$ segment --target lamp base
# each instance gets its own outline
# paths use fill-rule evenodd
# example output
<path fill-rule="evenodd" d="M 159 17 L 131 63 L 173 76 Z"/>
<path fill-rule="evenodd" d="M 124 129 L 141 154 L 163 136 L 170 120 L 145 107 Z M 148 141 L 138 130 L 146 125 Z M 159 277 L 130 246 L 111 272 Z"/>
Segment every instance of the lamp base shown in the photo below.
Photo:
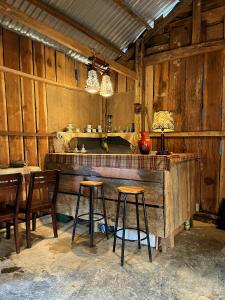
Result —
<path fill-rule="evenodd" d="M 170 155 L 170 152 L 166 150 L 162 151 L 157 151 L 156 155 Z"/>

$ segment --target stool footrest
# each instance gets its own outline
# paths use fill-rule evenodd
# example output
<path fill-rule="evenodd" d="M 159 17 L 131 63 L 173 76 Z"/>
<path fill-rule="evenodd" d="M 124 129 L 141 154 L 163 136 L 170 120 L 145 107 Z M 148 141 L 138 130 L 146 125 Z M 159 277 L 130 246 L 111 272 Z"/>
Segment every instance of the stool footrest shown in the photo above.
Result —
<path fill-rule="evenodd" d="M 93 222 L 96 222 L 104 219 L 104 218 L 103 214 L 99 213 L 93 213 L 93 216 L 101 216 L 101 218 L 95 219 L 93 219 Z M 77 219 L 82 219 L 82 221 L 84 221 L 89 222 L 89 218 L 88 220 L 80 218 L 84 216 L 89 216 L 89 213 L 83 213 L 85 214 L 81 214 L 77 216 Z"/>
<path fill-rule="evenodd" d="M 128 230 L 136 230 L 138 233 L 138 231 L 144 233 L 146 236 L 144 238 L 138 239 L 134 239 L 130 240 L 132 239 L 127 239 L 125 238 L 126 241 L 134 242 L 138 241 L 142 241 L 146 239 L 147 239 L 147 235 L 146 231 L 131 227 L 127 227 L 126 226 L 125 231 Z M 115 233 L 114 233 L 118 239 L 119 238 L 121 241 L 122 239 L 123 238 L 119 236 L 118 237 L 117 232 L 122 231 L 123 231 L 123 228 L 118 229 Z"/>

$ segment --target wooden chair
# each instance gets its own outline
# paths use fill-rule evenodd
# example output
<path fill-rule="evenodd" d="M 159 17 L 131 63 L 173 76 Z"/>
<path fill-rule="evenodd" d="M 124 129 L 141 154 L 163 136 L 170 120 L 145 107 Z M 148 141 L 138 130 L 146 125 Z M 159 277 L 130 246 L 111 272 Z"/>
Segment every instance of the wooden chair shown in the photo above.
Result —
<path fill-rule="evenodd" d="M 0 175 L 0 192 L 1 196 L 0 211 L 0 223 L 2 222 L 6 222 L 7 226 L 7 238 L 10 238 L 10 226 L 12 222 L 14 226 L 14 233 L 16 253 L 19 253 L 20 251 L 19 233 L 18 224 L 19 204 L 21 188 L 22 184 L 22 175 L 18 173 L 14 174 L 6 175 Z"/>
<path fill-rule="evenodd" d="M 43 171 L 31 172 L 30 176 L 27 200 L 22 202 L 21 209 L 20 207 L 20 212 L 25 214 L 26 230 L 27 248 L 31 248 L 31 244 L 30 223 L 32 219 L 33 224 L 32 229 L 35 230 L 35 225 L 36 214 L 39 212 L 47 212 L 51 214 L 52 218 L 52 223 L 54 235 L 55 238 L 58 237 L 57 231 L 56 210 L 56 204 L 57 196 L 59 181 L 59 170 L 49 170 Z"/>

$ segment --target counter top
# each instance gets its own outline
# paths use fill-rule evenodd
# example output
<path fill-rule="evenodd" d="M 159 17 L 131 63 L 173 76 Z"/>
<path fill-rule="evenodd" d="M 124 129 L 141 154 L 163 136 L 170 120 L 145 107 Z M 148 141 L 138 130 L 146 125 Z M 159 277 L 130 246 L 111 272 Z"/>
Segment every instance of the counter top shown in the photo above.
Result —
<path fill-rule="evenodd" d="M 105 167 L 114 168 L 133 169 L 137 169 L 164 170 L 170 170 L 172 164 L 176 163 L 180 163 L 184 161 L 199 160 L 199 155 L 192 153 L 186 153 L 166 155 L 152 155 L 130 154 L 96 154 L 84 153 L 86 154 L 78 153 L 49 153 L 46 157 L 46 167 L 53 162 L 59 169 L 63 165 L 78 165 L 90 167 Z"/>

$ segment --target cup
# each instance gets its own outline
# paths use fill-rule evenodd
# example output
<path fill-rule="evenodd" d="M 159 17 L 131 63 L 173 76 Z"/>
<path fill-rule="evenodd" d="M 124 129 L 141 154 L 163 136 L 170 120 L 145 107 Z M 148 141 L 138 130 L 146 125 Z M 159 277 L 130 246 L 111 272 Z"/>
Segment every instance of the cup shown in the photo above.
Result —
<path fill-rule="evenodd" d="M 96 133 L 96 129 L 94 127 L 92 130 L 93 133 Z"/>

